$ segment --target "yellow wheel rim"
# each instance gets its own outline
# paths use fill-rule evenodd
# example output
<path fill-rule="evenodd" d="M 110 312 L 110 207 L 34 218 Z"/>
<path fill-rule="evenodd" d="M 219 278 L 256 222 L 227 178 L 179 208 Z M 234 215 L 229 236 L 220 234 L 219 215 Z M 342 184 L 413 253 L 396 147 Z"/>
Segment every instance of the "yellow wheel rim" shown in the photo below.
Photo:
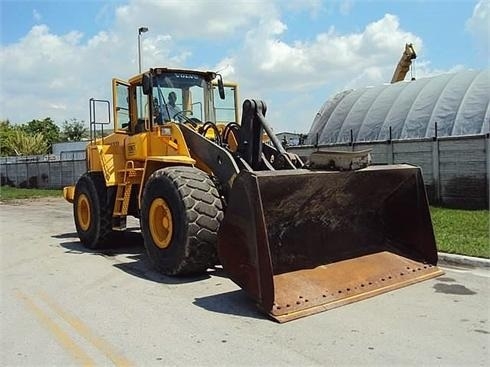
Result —
<path fill-rule="evenodd" d="M 149 228 L 154 242 L 159 248 L 163 249 L 168 247 L 171 241 L 173 229 L 173 225 L 171 212 L 165 200 L 161 198 L 156 198 L 152 203 L 150 207 L 149 214 Z"/>
<path fill-rule="evenodd" d="M 90 203 L 87 196 L 84 194 L 80 194 L 77 201 L 77 213 L 78 223 L 80 227 L 83 231 L 87 231 L 89 228 L 91 222 Z"/>

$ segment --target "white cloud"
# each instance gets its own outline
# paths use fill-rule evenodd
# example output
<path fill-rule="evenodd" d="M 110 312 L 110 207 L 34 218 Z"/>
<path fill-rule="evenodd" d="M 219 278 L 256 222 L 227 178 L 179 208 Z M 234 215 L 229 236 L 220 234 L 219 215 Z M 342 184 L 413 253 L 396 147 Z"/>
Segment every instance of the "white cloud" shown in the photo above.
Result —
<path fill-rule="evenodd" d="M 17 43 L 2 47 L 0 51 L 0 69 L 2 73 L 0 95 L 0 119 L 8 118 L 13 122 L 22 122 L 37 118 L 51 117 L 59 123 L 72 118 L 87 120 L 87 102 L 90 97 L 111 98 L 111 77 L 128 78 L 137 72 L 137 57 L 136 42 L 128 43 L 126 35 L 108 31 L 100 32 L 86 42 L 82 43 L 83 34 L 75 31 L 62 35 L 53 34 L 46 25 L 36 25 Z M 182 65 L 188 56 L 188 52 L 172 53 L 171 39 L 164 35 L 157 35 L 143 40 L 142 45 L 145 65 Z"/>
<path fill-rule="evenodd" d="M 230 57 L 228 57 L 218 61 L 220 62 L 213 67 L 209 68 L 221 74 L 223 78 L 227 79 L 231 79 L 235 74 L 235 69 L 233 65 L 236 63 L 234 59 Z"/>
<path fill-rule="evenodd" d="M 311 18 L 317 18 L 323 14 L 327 11 L 326 6 L 324 1 L 320 0 L 289 0 L 280 4 L 283 6 L 289 11 L 296 12 L 308 11 Z"/>
<path fill-rule="evenodd" d="M 238 31 L 251 24 L 265 15 L 270 16 L 276 14 L 276 9 L 272 1 L 248 0 L 225 1 L 221 0 L 202 1 L 194 0 L 168 0 L 164 1 L 156 0 L 145 1 L 141 0 L 130 0 L 128 4 L 116 9 L 116 22 L 119 28 L 134 30 L 140 24 L 147 26 L 154 33 L 170 33 L 175 39 L 210 38 L 225 38 L 233 36 Z"/>
<path fill-rule="evenodd" d="M 475 6 L 471 18 L 466 22 L 466 26 L 468 30 L 472 33 L 475 38 L 477 42 L 477 46 L 483 54 L 483 58 L 484 57 L 488 58 L 490 54 L 490 0 L 480 0 Z"/>
<path fill-rule="evenodd" d="M 324 85 L 335 85 L 343 81 L 349 81 L 358 80 L 359 86 L 372 83 L 379 83 L 391 80 L 391 75 L 402 52 L 406 42 L 412 42 L 422 49 L 422 40 L 415 34 L 401 30 L 397 16 L 386 14 L 383 18 L 366 26 L 362 32 L 347 34 L 338 34 L 333 27 L 324 33 L 318 34 L 313 41 L 298 41 L 289 44 L 281 40 L 281 35 L 287 27 L 278 21 L 260 25 L 247 34 L 244 47 L 240 52 L 251 56 L 245 60 L 235 57 L 238 62 L 235 68 L 238 74 L 254 75 L 254 79 L 259 80 L 264 89 L 289 89 L 303 91 L 309 88 Z M 260 48 L 256 42 L 260 39 Z"/>
<path fill-rule="evenodd" d="M 63 110 L 63 111 L 67 110 L 67 106 L 62 104 L 59 105 L 55 104 L 50 104 L 50 106 L 49 107 L 55 110 Z"/>
<path fill-rule="evenodd" d="M 348 15 L 351 11 L 353 7 L 353 1 L 351 0 L 342 0 L 339 7 L 340 13 L 343 15 Z"/>
<path fill-rule="evenodd" d="M 42 17 L 41 13 L 35 9 L 33 9 L 33 13 L 32 11 L 34 21 L 37 22 L 41 21 Z"/>
<path fill-rule="evenodd" d="M 278 130 L 307 131 L 318 109 L 334 92 L 346 89 L 381 84 L 389 81 L 407 42 L 415 43 L 419 52 L 423 47 L 422 39 L 415 34 L 401 29 L 398 16 L 387 14 L 380 19 L 367 25 L 363 31 L 345 34 L 339 33 L 332 27 L 316 36 L 313 40 L 286 42 L 282 38 L 288 27 L 278 18 L 260 22 L 246 33 L 242 48 L 226 59 L 232 63 L 233 71 L 230 77 L 236 79 L 241 86 L 241 97 L 246 98 L 262 98 L 269 104 L 268 116 L 274 121 L 279 121 Z M 428 64 L 421 74 L 431 72 Z"/>
<path fill-rule="evenodd" d="M 143 25 L 151 29 L 142 38 L 142 68 L 159 65 L 184 67 L 194 51 L 184 40 L 219 39 L 233 36 L 241 28 L 248 26 L 266 14 L 275 14 L 274 4 L 251 0 L 227 1 L 200 1 L 196 0 L 162 1 L 130 0 L 127 5 L 115 7 L 112 26 L 84 42 L 82 33 L 74 31 L 63 34 L 54 34 L 45 23 L 36 25 L 16 43 L 3 46 L 0 50 L 1 87 L 0 92 L 0 119 L 8 118 L 15 122 L 23 122 L 31 119 L 49 116 L 60 123 L 73 117 L 87 120 L 87 101 L 89 97 L 110 98 L 111 94 L 110 81 L 112 77 L 128 78 L 138 71 L 137 28 Z M 105 6 L 94 20 L 107 19 L 111 7 Z M 58 106 L 67 106 L 65 112 Z M 33 16 L 41 16 L 35 10 Z M 195 52 L 202 52 L 197 48 Z"/>

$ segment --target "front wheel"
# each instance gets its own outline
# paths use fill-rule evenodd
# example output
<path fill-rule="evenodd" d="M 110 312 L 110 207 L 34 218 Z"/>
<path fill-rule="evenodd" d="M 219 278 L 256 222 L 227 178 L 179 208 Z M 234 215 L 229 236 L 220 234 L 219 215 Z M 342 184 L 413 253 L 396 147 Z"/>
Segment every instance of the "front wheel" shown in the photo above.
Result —
<path fill-rule="evenodd" d="M 151 263 L 159 271 L 167 275 L 185 275 L 201 273 L 217 263 L 217 253 L 216 248 L 217 232 L 223 216 L 223 208 L 220 196 L 213 182 L 207 174 L 197 168 L 189 167 L 168 167 L 155 171 L 149 178 L 144 189 L 141 210 L 141 220 L 144 243 Z"/>

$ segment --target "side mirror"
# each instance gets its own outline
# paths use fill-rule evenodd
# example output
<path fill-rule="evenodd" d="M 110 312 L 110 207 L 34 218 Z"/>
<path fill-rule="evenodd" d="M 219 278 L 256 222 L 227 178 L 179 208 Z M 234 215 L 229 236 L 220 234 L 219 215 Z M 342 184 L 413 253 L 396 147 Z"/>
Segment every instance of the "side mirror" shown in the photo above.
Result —
<path fill-rule="evenodd" d="M 150 74 L 148 73 L 144 73 L 143 76 L 142 82 L 143 94 L 147 95 L 151 94 L 152 88 L 153 87 L 152 78 Z"/>
<path fill-rule="evenodd" d="M 222 77 L 219 73 L 218 76 L 218 89 L 220 98 L 223 100 L 225 99 L 225 94 L 223 82 Z"/>

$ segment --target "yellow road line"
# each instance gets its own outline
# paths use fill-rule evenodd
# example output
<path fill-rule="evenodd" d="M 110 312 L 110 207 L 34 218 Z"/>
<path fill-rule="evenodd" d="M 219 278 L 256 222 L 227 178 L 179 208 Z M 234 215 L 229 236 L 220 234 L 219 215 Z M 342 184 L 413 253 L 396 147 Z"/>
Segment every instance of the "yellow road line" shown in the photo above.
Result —
<path fill-rule="evenodd" d="M 116 366 L 125 367 L 133 366 L 133 364 L 123 356 L 116 351 L 113 346 L 103 339 L 95 334 L 82 320 L 64 310 L 53 300 L 46 294 L 40 292 L 40 297 L 62 318 L 69 324 L 82 336 L 94 346 L 108 357 Z"/>
<path fill-rule="evenodd" d="M 70 336 L 66 333 L 45 313 L 26 295 L 17 289 L 15 292 L 16 297 L 23 301 L 26 307 L 36 316 L 40 323 L 50 331 L 62 347 L 67 351 L 79 362 L 84 366 L 95 366 L 95 362 L 82 350 Z"/>

